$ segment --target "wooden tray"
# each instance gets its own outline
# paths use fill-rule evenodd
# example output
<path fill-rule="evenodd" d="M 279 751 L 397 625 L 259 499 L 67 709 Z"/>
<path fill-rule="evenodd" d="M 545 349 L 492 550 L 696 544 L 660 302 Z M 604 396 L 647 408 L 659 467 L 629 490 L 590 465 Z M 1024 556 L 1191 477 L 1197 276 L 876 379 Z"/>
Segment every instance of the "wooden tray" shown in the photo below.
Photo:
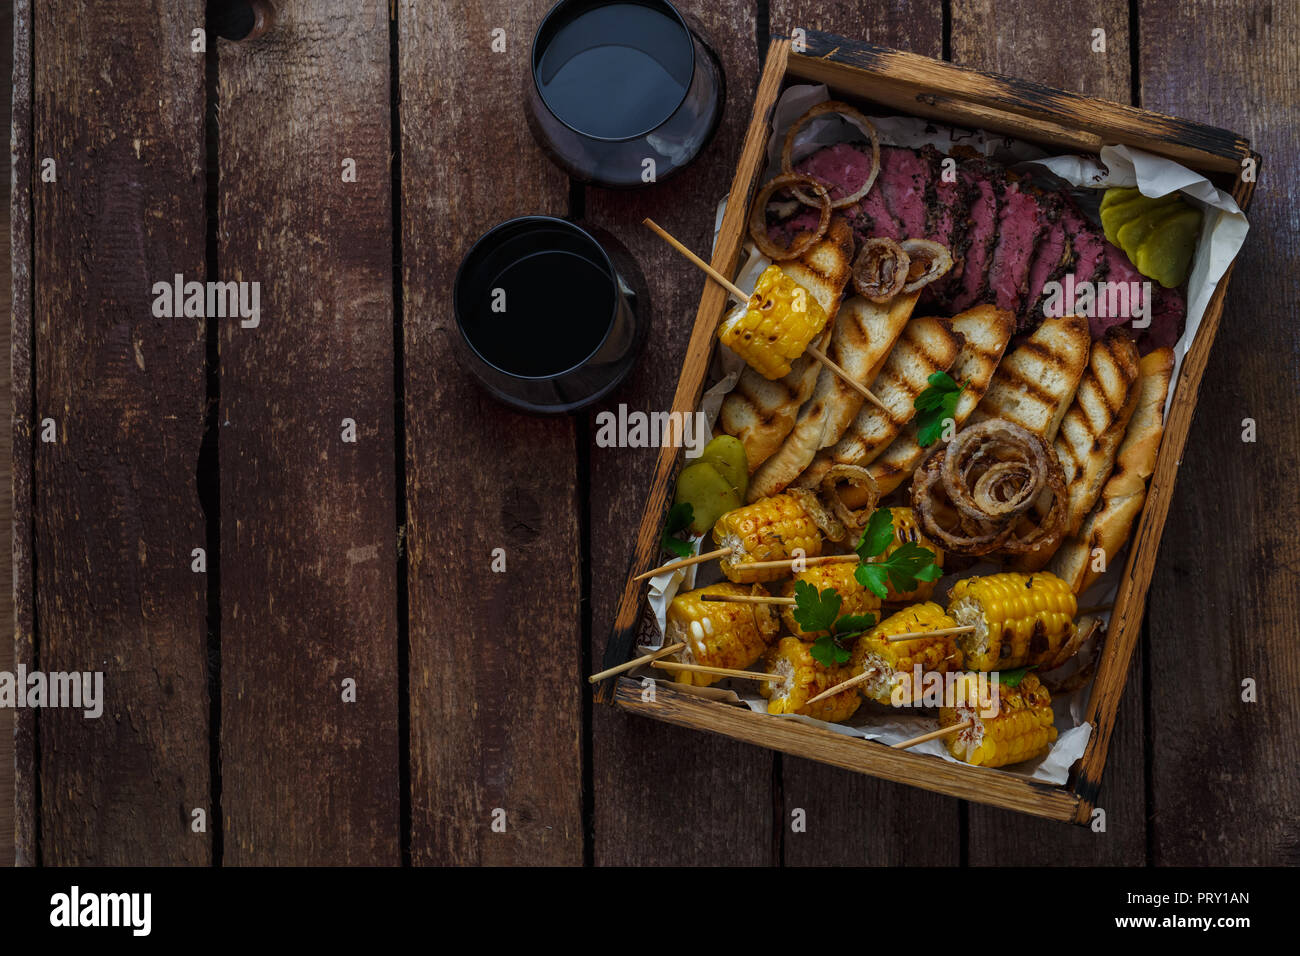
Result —
<path fill-rule="evenodd" d="M 734 275 L 746 233 L 745 218 L 763 170 L 773 108 L 783 87 L 794 82 L 825 83 L 836 97 L 874 103 L 896 113 L 993 131 L 1062 151 L 1096 153 L 1104 145 L 1129 145 L 1173 159 L 1209 177 L 1246 209 L 1255 186 L 1238 175 L 1247 161 L 1260 162 L 1243 137 L 1220 129 L 813 31 L 808 33 L 805 52 L 793 52 L 788 38 L 772 41 L 711 264 L 725 275 Z M 607 680 L 596 689 L 596 700 L 671 723 L 710 731 L 809 759 L 967 799 L 1061 821 L 1089 823 L 1130 659 L 1139 636 L 1147 591 L 1206 363 L 1219 323 L 1231 269 L 1220 282 L 1182 364 L 1155 469 L 1119 588 L 1086 717 L 1095 729 L 1068 786 L 1056 786 L 990 770 L 894 750 L 854 738 L 659 687 L 653 702 L 642 701 L 640 683 L 625 677 Z M 631 658 L 647 587 L 631 579 L 659 563 L 659 541 L 680 460 L 679 449 L 668 447 L 660 452 L 625 587 L 602 666 L 610 668 Z M 706 282 L 672 409 L 684 413 L 698 408 L 727 295 L 717 284 Z"/>

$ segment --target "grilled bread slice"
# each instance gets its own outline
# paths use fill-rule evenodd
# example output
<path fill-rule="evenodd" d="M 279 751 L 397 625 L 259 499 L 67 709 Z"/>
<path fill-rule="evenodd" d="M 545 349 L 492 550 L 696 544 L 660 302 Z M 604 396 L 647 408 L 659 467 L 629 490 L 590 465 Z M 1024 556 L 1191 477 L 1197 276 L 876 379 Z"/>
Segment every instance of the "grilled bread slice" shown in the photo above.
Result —
<path fill-rule="evenodd" d="M 1088 362 L 1090 339 L 1088 320 L 1079 316 L 1045 319 L 1027 341 L 1005 357 L 982 400 L 971 417 L 971 422 L 976 423 L 991 418 L 1002 418 L 1023 426 L 1049 443 L 1053 441 Z"/>
<path fill-rule="evenodd" d="M 865 403 L 844 434 L 835 445 L 818 454 L 797 482 L 803 487 L 816 487 L 833 464 L 867 465 L 879 455 L 915 414 L 914 400 L 928 386 L 928 377 L 937 371 L 946 371 L 952 366 L 961 347 L 961 340 L 946 320 L 923 316 L 909 321 L 880 373 L 869 387 L 884 406 L 883 410 L 872 403 Z"/>
<path fill-rule="evenodd" d="M 747 365 L 736 385 L 723 401 L 718 424 L 721 432 L 737 437 L 744 445 L 750 471 L 754 471 L 781 447 L 781 443 L 794 426 L 799 408 L 807 401 L 816 384 L 821 365 L 806 355 L 795 360 L 789 373 L 781 379 L 769 380 Z M 841 296 L 850 277 L 854 244 L 852 229 L 842 217 L 834 217 L 825 237 L 797 259 L 783 265 L 784 271 L 807 289 L 826 312 L 830 321 L 818 345 L 824 348 L 832 333 Z"/>
<path fill-rule="evenodd" d="M 779 493 L 803 472 L 818 450 L 837 441 L 862 407 L 864 396 L 827 368 L 821 367 L 812 397 L 799 411 L 796 423 L 779 450 L 760 466 L 751 479 L 748 495 L 750 501 Z M 867 385 L 877 376 L 907 322 L 919 296 L 919 292 L 896 297 L 882 306 L 858 295 L 849 299 L 839 309 L 827 355 L 856 381 Z"/>
<path fill-rule="evenodd" d="M 967 383 L 959 397 L 952 416 L 956 426 L 961 426 L 976 408 L 988 388 L 1017 323 L 1014 314 L 985 303 L 953 317 L 951 324 L 954 331 L 963 337 L 963 345 L 949 373 L 957 383 Z M 908 424 L 894 441 L 867 468 L 881 496 L 889 494 L 910 477 L 927 451 L 919 445 L 917 424 L 914 420 Z"/>
<path fill-rule="evenodd" d="M 1153 472 L 1164 428 L 1164 411 L 1174 369 L 1174 355 L 1170 348 L 1154 350 L 1140 360 L 1136 406 L 1118 450 L 1113 471 L 1101 491 L 1098 504 L 1085 519 L 1077 534 L 1064 542 L 1048 566 L 1049 570 L 1067 582 L 1076 594 L 1081 594 L 1093 584 L 1127 541 L 1144 504 L 1148 480 Z"/>

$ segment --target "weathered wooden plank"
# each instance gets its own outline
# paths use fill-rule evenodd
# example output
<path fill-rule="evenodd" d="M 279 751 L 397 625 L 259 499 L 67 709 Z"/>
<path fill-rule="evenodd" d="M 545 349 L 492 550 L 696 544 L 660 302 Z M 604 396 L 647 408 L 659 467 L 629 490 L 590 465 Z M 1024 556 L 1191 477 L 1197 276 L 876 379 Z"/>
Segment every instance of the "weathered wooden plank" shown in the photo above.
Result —
<path fill-rule="evenodd" d="M 388 11 L 382 0 L 283 0 L 274 29 L 260 40 L 219 46 L 220 189 L 218 270 L 223 281 L 260 282 L 261 322 L 249 328 L 242 319 L 218 319 L 220 347 L 222 809 L 225 820 L 224 862 L 239 864 L 396 864 L 400 861 L 395 463 Z"/>
<path fill-rule="evenodd" d="M 33 130 L 38 180 L 34 185 L 35 423 L 51 418 L 57 441 L 36 440 L 34 486 L 37 631 L 35 661 L 43 671 L 103 671 L 103 715 L 93 720 L 70 708 L 39 712 L 41 859 L 45 864 L 208 863 L 212 834 L 191 832 L 191 811 L 209 804 L 208 708 L 205 636 L 206 576 L 191 572 L 191 550 L 204 543 L 204 522 L 193 482 L 204 423 L 204 325 L 202 319 L 154 317 L 151 288 L 177 273 L 204 278 L 204 57 L 191 51 L 191 28 L 203 22 L 203 4 L 188 0 L 155 8 L 64 1 L 39 4 L 35 11 Z M 48 159 L 54 161 L 58 182 L 45 182 L 39 168 Z"/>
<path fill-rule="evenodd" d="M 634 718 L 600 704 L 593 714 L 593 760 L 595 861 L 598 865 L 727 863 L 749 865 L 773 863 L 772 810 L 773 755 L 720 737 Z M 681 8 L 696 19 L 722 62 L 727 84 L 727 108 L 714 141 L 690 168 L 669 183 L 631 193 L 588 188 L 585 213 L 625 242 L 646 275 L 653 311 L 653 325 L 643 358 L 629 381 L 592 412 L 590 434 L 594 436 L 594 415 L 621 404 L 644 411 L 670 409 L 704 279 L 690 264 L 639 223 L 647 215 L 689 246 L 706 254 L 712 245 L 715 203 L 727 193 L 751 110 L 758 69 L 755 39 L 755 5 L 745 0 L 688 4 Z M 616 610 L 658 450 L 590 447 L 590 524 L 592 584 L 593 660 L 600 662 Z"/>
<path fill-rule="evenodd" d="M 456 363 L 450 290 L 457 265 L 476 237 L 501 220 L 526 213 L 565 214 L 569 185 L 530 138 L 519 105 L 533 31 L 550 4 L 545 0 L 476 4 L 406 0 L 398 5 L 402 140 L 402 220 L 408 509 L 412 858 L 415 863 L 498 864 L 577 864 L 583 859 L 580 660 L 581 620 L 576 456 L 573 420 L 530 417 L 507 410 L 478 389 Z M 490 568 L 495 548 L 505 548 L 506 573 Z M 493 30 L 504 30 L 504 52 L 493 52 Z M 505 833 L 491 829 L 496 809 L 504 810 Z"/>
<path fill-rule="evenodd" d="M 9 74 L 13 77 L 10 122 L 12 133 L 12 193 L 7 207 L 11 255 L 10 392 L 12 402 L 10 503 L 11 509 L 12 639 L 0 669 L 22 662 L 25 667 L 32 667 L 34 597 L 32 558 L 32 290 L 31 151 L 32 38 L 30 0 L 15 0 L 13 20 L 7 20 L 2 41 L 12 57 Z M 34 712 L 16 712 L 0 724 L 0 733 L 10 744 L 0 746 L 0 780 L 9 779 L 8 789 L 0 784 L 0 799 L 12 814 L 0 808 L 0 865 L 36 863 Z"/>
<path fill-rule="evenodd" d="M 1040 5 L 1027 0 L 1007 3 L 990 0 L 954 0 L 951 45 L 955 63 L 998 72 L 1122 103 L 1130 101 L 1130 82 L 1127 4 L 1121 0 L 1089 0 L 1072 6 L 1067 15 L 1045 18 Z M 1145 859 L 1146 816 L 1145 809 L 1141 654 L 1131 664 L 1098 802 L 1107 815 L 1105 833 L 1022 817 L 985 806 L 970 808 L 968 856 L 972 865 L 1068 865 L 1091 864 L 1140 865 Z M 1105 52 L 1092 52 L 1095 30 L 1104 30 Z"/>
<path fill-rule="evenodd" d="M 1184 7 L 1176 18 L 1157 3 L 1139 4 L 1142 105 L 1233 127 L 1249 137 L 1264 161 L 1250 213 L 1251 231 L 1234 271 L 1219 336 L 1208 363 L 1193 430 L 1183 458 L 1150 596 L 1152 863 L 1176 865 L 1295 864 L 1300 861 L 1300 785 L 1295 770 L 1300 754 L 1300 706 L 1293 691 L 1300 672 L 1295 636 L 1300 615 L 1300 548 L 1294 534 L 1300 515 L 1294 480 L 1300 429 L 1295 416 L 1300 340 L 1293 318 L 1300 306 L 1300 281 L 1293 267 L 1300 249 L 1292 213 L 1300 201 L 1300 139 L 1292 119 L 1299 79 L 1300 12 L 1293 4 L 1243 5 L 1216 1 Z M 1250 677 L 1258 684 L 1258 703 L 1242 702 L 1242 682 Z M 1257 423 L 1257 442 L 1242 442 L 1245 418 Z"/>
<path fill-rule="evenodd" d="M 784 761 L 783 792 L 784 862 L 793 865 L 941 865 L 958 863 L 961 851 L 957 800 L 816 763 L 788 758 Z M 821 30 L 933 57 L 942 55 L 942 8 L 937 0 L 923 4 L 900 2 L 864 5 L 848 0 L 827 3 L 810 0 L 772 0 L 771 30 L 789 35 L 795 27 Z M 796 808 L 805 811 L 806 832 L 793 832 L 791 815 Z"/>

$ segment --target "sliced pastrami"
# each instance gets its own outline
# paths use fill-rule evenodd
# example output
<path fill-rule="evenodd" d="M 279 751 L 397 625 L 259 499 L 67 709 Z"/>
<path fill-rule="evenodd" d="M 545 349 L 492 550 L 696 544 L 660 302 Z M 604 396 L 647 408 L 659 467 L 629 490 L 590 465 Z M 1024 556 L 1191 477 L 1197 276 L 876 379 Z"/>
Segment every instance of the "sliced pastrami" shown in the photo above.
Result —
<path fill-rule="evenodd" d="M 959 284 L 954 285 L 948 306 L 952 313 L 956 314 L 985 299 L 988 287 L 988 270 L 997 237 L 999 210 L 1006 181 L 1004 171 L 985 159 L 971 159 L 959 163 L 959 177 L 973 189 L 963 244 L 960 254 L 965 264 Z"/>
<path fill-rule="evenodd" d="M 1003 192 L 1003 201 L 999 210 L 998 234 L 988 273 L 988 296 L 998 308 L 1018 314 L 1027 290 L 1029 271 L 1041 235 L 1048 225 L 1047 213 L 1030 187 L 1020 182 L 1009 180 Z"/>
<path fill-rule="evenodd" d="M 1044 287 L 1048 282 L 1058 281 L 1071 261 L 1071 251 L 1066 228 L 1061 218 L 1062 204 L 1060 197 L 1054 194 L 1043 194 L 1038 197 L 1047 217 L 1047 224 L 1030 267 L 1028 281 L 1022 307 L 1018 315 L 1017 328 L 1023 329 L 1036 325 L 1041 315 L 1041 298 Z"/>
<path fill-rule="evenodd" d="M 971 201 L 975 191 L 969 182 L 957 175 L 956 164 L 952 164 L 951 179 L 945 178 L 944 162 L 950 158 L 928 143 L 920 151 L 920 155 L 930 167 L 931 171 L 927 201 L 927 219 L 924 237 L 948 248 L 953 259 L 953 264 L 947 275 L 923 289 L 921 301 L 925 306 L 945 304 L 953 291 L 960 288 L 959 281 L 964 269 L 963 251 Z"/>
<path fill-rule="evenodd" d="M 837 143 L 814 152 L 794 166 L 795 171 L 812 176 L 827 184 L 829 194 L 833 200 L 850 194 L 859 188 L 871 169 L 871 157 L 869 147 L 848 143 Z M 898 239 L 903 237 L 897 221 L 888 210 L 880 193 L 878 182 L 862 200 L 837 210 L 838 214 L 843 215 L 853 229 L 858 243 L 873 236 L 881 236 Z M 797 214 L 798 228 L 815 229 L 818 221 L 818 211 L 810 208 Z"/>
<path fill-rule="evenodd" d="M 891 146 L 881 146 L 881 168 L 874 189 L 880 191 L 886 207 L 901 227 L 903 238 L 924 238 L 927 219 L 926 197 L 931 173 L 929 164 L 914 150 Z"/>
<path fill-rule="evenodd" d="M 1172 347 L 1183 334 L 1186 320 L 1186 300 L 1181 289 L 1169 289 L 1155 285 L 1154 304 L 1150 327 L 1140 332 L 1137 341 L 1140 354 L 1144 355 L 1158 348 Z"/>

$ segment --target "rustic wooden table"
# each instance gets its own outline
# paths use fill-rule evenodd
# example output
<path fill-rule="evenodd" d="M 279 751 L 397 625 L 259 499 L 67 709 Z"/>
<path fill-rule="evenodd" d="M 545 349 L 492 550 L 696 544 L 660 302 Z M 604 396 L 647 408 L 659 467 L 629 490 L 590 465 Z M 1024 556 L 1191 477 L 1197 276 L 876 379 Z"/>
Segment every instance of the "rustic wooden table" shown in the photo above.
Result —
<path fill-rule="evenodd" d="M 1300 863 L 1298 582 L 1300 311 L 1297 246 L 1300 7 L 1291 2 L 1112 0 L 682 0 L 705 27 L 728 72 L 727 116 L 715 143 L 679 180 L 625 194 L 574 185 L 547 162 L 526 129 L 519 93 L 530 39 L 550 0 L 276 0 L 280 22 L 259 40 L 191 47 L 206 4 L 16 0 L 13 234 L 14 533 L 16 662 L 46 670 L 104 670 L 106 709 L 97 721 L 66 710 L 0 711 L 16 727 L 16 779 L 0 772 L 0 795 L 14 792 L 19 863 L 1186 864 Z M 524 212 L 582 216 L 616 234 L 639 258 L 652 288 L 655 326 L 636 373 L 603 407 L 667 408 L 703 279 L 637 223 L 648 214 L 696 249 L 708 245 L 715 202 L 728 188 L 768 35 L 812 27 L 1225 126 L 1246 135 L 1266 160 L 1153 581 L 1147 630 L 1127 688 L 1101 796 L 1105 833 L 1024 818 L 633 717 L 591 703 L 584 677 L 602 657 L 654 452 L 595 447 L 592 413 L 553 420 L 516 415 L 484 397 L 452 361 L 449 281 L 468 244 L 493 223 Z M 262 322 L 153 318 L 151 287 L 175 276 L 261 282 Z M 1258 682 L 1258 702 L 1239 700 L 1244 678 Z M 807 832 L 790 832 L 793 809 L 806 810 Z M 1258 441 L 1241 441 L 1244 418 L 1256 420 Z M 492 549 L 506 549 L 507 571 L 492 570 Z"/>

